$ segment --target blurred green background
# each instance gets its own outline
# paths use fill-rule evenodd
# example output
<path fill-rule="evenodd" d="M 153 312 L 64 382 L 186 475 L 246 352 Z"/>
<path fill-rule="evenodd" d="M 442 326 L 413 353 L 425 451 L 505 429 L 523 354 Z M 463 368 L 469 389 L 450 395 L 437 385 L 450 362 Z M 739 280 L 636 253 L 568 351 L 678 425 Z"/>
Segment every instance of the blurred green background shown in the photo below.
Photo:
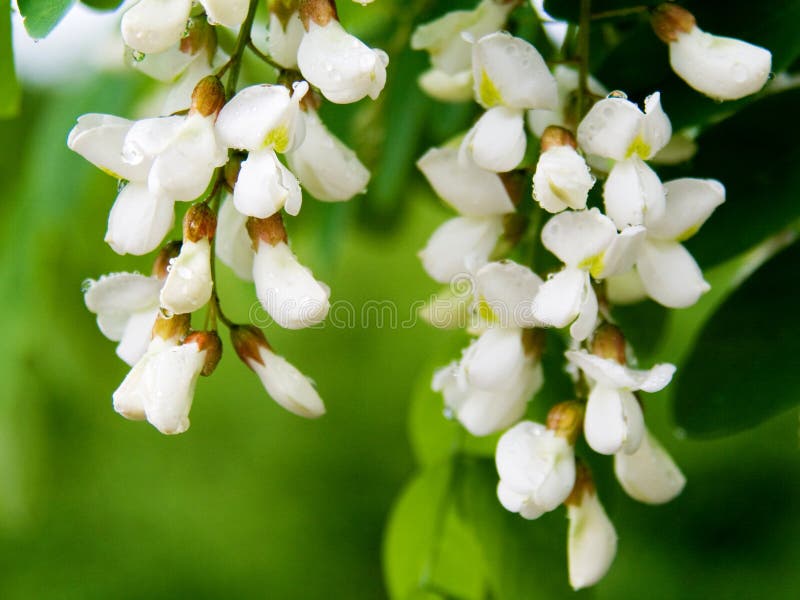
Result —
<path fill-rule="evenodd" d="M 66 148 L 66 135 L 79 114 L 101 111 L 128 116 L 151 88 L 129 72 L 72 77 L 72 83 L 24 88 L 21 115 L 0 123 L 0 333 L 0 598 L 386 598 L 568 598 L 565 561 L 566 516 L 562 508 L 532 523 L 504 511 L 495 500 L 491 443 L 463 442 L 456 426 L 441 417 L 441 399 L 428 389 L 432 369 L 455 357 L 467 338 L 460 332 L 438 331 L 422 322 L 408 328 L 365 324 L 288 332 L 271 325 L 266 332 L 273 346 L 315 380 L 329 410 L 323 419 L 308 422 L 285 412 L 267 397 L 256 377 L 237 360 L 229 346 L 216 374 L 199 382 L 188 433 L 167 438 L 146 424 L 127 422 L 111 410 L 110 395 L 128 371 L 83 305 L 81 281 L 112 271 L 149 270 L 151 258 L 118 257 L 102 241 L 116 183 Z M 586 594 L 602 598 L 796 598 L 800 592 L 800 476 L 797 411 L 784 412 L 748 430 L 712 431 L 713 414 L 694 418 L 693 380 L 678 388 L 690 402 L 676 428 L 670 391 L 647 399 L 646 420 L 688 476 L 685 492 L 668 506 L 647 507 L 627 499 L 613 480 L 609 459 L 593 462 L 601 497 L 619 533 L 619 551 L 608 577 Z M 447 107 L 423 98 L 412 83 L 427 61 L 421 53 L 393 52 L 385 98 L 378 103 L 324 109 L 326 123 L 356 148 L 375 173 L 368 195 L 339 206 L 306 199 L 300 217 L 287 223 L 296 253 L 332 288 L 333 300 L 347 300 L 358 310 L 370 301 L 393 301 L 401 322 L 413 312 L 413 303 L 436 291 L 414 255 L 448 214 L 414 173 L 413 161 L 422 150 L 464 127 L 475 112 L 472 107 Z M 650 305 L 622 316 L 646 347 L 646 361 L 685 359 L 701 323 L 741 280 L 741 266 L 754 264 L 752 258 L 723 262 L 761 239 L 763 235 L 722 255 L 706 248 L 709 279 L 718 286 L 698 307 L 668 320 Z M 395 4 L 378 0 L 369 19 L 345 6 L 342 19 L 357 33 L 383 47 L 401 50 L 411 25 L 451 6 L 426 4 L 416 14 L 396 19 Z M 796 340 L 788 323 L 782 364 L 765 365 L 758 377 L 774 382 L 736 402 L 771 416 L 778 382 L 782 409 L 797 403 Z M 221 265 L 219 288 L 227 314 L 246 321 L 256 300 L 252 288 Z M 723 348 L 709 338 L 702 347 L 710 376 L 695 378 L 708 387 L 730 385 L 732 366 L 714 361 L 718 351 L 749 361 L 747 339 L 737 348 L 736 337 Z M 795 250 L 789 250 L 780 286 L 761 288 L 791 303 L 797 298 Z M 774 178 L 764 193 L 783 198 L 797 191 Z M 558 395 L 558 388 L 531 404 L 531 415 L 539 416 Z M 793 318 L 758 309 L 758 292 L 750 308 L 771 322 Z M 761 138 L 786 137 L 780 122 L 769 122 Z M 559 351 L 551 349 L 547 359 L 556 364 Z M 776 111 L 769 105 L 755 122 Z M 454 443 L 463 450 L 450 459 Z M 706 433 L 730 434 L 709 440 Z"/>

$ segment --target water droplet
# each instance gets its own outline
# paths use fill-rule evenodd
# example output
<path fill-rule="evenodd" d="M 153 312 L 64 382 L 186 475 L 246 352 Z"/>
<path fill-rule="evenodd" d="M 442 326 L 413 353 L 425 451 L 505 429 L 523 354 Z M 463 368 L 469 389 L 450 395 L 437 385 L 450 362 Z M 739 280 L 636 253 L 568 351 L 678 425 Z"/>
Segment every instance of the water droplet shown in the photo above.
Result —
<path fill-rule="evenodd" d="M 144 60 L 146 56 L 143 52 L 136 50 L 132 50 L 131 55 L 132 59 L 136 62 L 140 62 Z"/>
<path fill-rule="evenodd" d="M 612 98 L 627 99 L 628 97 L 626 93 L 620 90 L 614 90 L 607 95 L 607 98 Z"/>
<path fill-rule="evenodd" d="M 82 283 L 81 286 L 81 293 L 85 294 L 91 287 L 94 280 L 86 278 Z"/>
<path fill-rule="evenodd" d="M 446 419 L 451 420 L 455 417 L 454 412 L 451 408 L 447 407 L 443 409 L 443 415 Z"/>
<path fill-rule="evenodd" d="M 773 80 L 776 76 L 777 75 L 773 72 L 769 72 L 768 76 L 768 80 Z"/>

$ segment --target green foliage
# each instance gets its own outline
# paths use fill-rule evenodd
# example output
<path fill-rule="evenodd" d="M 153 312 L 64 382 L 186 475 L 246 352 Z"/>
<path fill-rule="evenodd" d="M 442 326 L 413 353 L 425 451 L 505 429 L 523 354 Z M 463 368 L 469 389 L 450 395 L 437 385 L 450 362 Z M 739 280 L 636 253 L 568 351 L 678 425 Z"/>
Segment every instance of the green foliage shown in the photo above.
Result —
<path fill-rule="evenodd" d="M 0 119 L 11 117 L 17 114 L 20 101 L 20 91 L 15 72 L 12 46 L 10 0 L 0 0 Z"/>
<path fill-rule="evenodd" d="M 100 10 L 114 10 L 121 6 L 124 0 L 81 0 L 81 3 L 87 6 Z"/>
<path fill-rule="evenodd" d="M 28 33 L 33 38 L 38 39 L 46 37 L 64 16 L 76 1 L 74 0 L 18 0 L 19 11 L 23 18 L 23 22 Z"/>

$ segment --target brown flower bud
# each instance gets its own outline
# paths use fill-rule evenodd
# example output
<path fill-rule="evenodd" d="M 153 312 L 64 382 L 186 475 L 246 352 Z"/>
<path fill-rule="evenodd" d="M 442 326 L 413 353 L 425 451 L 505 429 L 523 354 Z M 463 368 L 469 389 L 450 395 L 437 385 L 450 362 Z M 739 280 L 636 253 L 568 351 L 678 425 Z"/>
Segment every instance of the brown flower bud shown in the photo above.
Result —
<path fill-rule="evenodd" d="M 206 203 L 199 203 L 191 206 L 185 215 L 183 222 L 183 235 L 185 241 L 196 242 L 203 238 L 213 239 L 215 233 L 217 222 L 216 214 Z"/>
<path fill-rule="evenodd" d="M 574 135 L 568 129 L 558 126 L 551 125 L 544 130 L 541 137 L 540 148 L 542 153 L 552 148 L 560 146 L 570 146 L 577 150 L 577 142 Z"/>
<path fill-rule="evenodd" d="M 584 406 L 580 403 L 576 401 L 565 401 L 553 406 L 548 413 L 546 421 L 546 427 L 555 432 L 555 434 L 566 439 L 572 445 L 574 445 L 582 428 L 584 412 Z"/>
<path fill-rule="evenodd" d="M 191 98 L 191 106 L 189 110 L 189 115 L 199 114 L 205 117 L 212 115 L 216 117 L 225 104 L 226 100 L 225 91 L 224 87 L 219 79 L 213 75 L 209 75 L 198 82 L 193 90 Z"/>
<path fill-rule="evenodd" d="M 591 350 L 593 354 L 606 359 L 612 359 L 622 365 L 627 364 L 626 355 L 626 340 L 621 330 L 616 326 L 609 323 L 603 323 L 595 332 L 592 342 Z"/>
<path fill-rule="evenodd" d="M 187 334 L 190 328 L 191 318 L 191 314 L 176 314 L 168 317 L 159 312 L 154 323 L 152 333 L 153 337 L 158 336 L 165 340 L 175 339 L 180 340 Z"/>
<path fill-rule="evenodd" d="M 325 26 L 332 20 L 339 21 L 335 1 L 333 0 L 300 0 L 299 14 L 305 28 L 308 31 L 312 21 L 320 26 Z"/>
<path fill-rule="evenodd" d="M 241 167 L 241 164 L 246 157 L 242 154 L 237 152 L 232 154 L 226 164 L 225 164 L 223 173 L 226 186 L 232 193 L 238 178 Z"/>
<path fill-rule="evenodd" d="M 217 331 L 199 331 L 190 333 L 183 342 L 184 345 L 192 343 L 196 343 L 200 351 L 206 351 L 205 361 L 200 375 L 207 376 L 212 374 L 220 360 L 222 356 L 222 343 Z"/>
<path fill-rule="evenodd" d="M 689 11 L 674 3 L 670 2 L 659 5 L 652 11 L 651 18 L 651 25 L 657 37 L 667 44 L 677 40 L 678 34 L 682 32 L 687 33 L 695 27 L 696 23 L 695 18 Z"/>
<path fill-rule="evenodd" d="M 590 470 L 583 460 L 576 459 L 576 476 L 574 485 L 570 494 L 563 503 L 568 506 L 580 506 L 586 493 L 592 494 L 596 493 L 596 487 Z"/>
<path fill-rule="evenodd" d="M 186 35 L 181 38 L 179 48 L 181 52 L 191 55 L 195 55 L 204 49 L 210 62 L 216 50 L 217 46 L 217 38 L 215 28 L 209 24 L 205 15 L 192 17 L 189 21 Z"/>
<path fill-rule="evenodd" d="M 271 0 L 269 3 L 269 9 L 271 13 L 275 14 L 280 22 L 283 29 L 285 30 L 292 15 L 299 10 L 300 0 Z"/>
<path fill-rule="evenodd" d="M 171 260 L 179 255 L 182 244 L 182 240 L 173 240 L 163 246 L 154 262 L 152 270 L 152 274 L 160 279 L 165 279 L 168 273 L 168 269 Z"/>
<path fill-rule="evenodd" d="M 525 354 L 536 361 L 540 360 L 545 348 L 546 340 L 546 333 L 543 329 L 535 328 L 531 328 L 522 330 L 522 343 Z"/>
<path fill-rule="evenodd" d="M 249 361 L 253 361 L 263 364 L 260 354 L 260 348 L 272 349 L 261 330 L 251 325 L 235 325 L 230 330 L 231 340 L 235 351 L 241 360 L 250 368 Z"/>
<path fill-rule="evenodd" d="M 274 246 L 282 242 L 288 242 L 288 237 L 283 223 L 282 214 L 279 212 L 267 218 L 262 219 L 251 217 L 247 220 L 246 225 L 248 233 L 252 241 L 253 249 L 257 251 L 260 240 Z"/>

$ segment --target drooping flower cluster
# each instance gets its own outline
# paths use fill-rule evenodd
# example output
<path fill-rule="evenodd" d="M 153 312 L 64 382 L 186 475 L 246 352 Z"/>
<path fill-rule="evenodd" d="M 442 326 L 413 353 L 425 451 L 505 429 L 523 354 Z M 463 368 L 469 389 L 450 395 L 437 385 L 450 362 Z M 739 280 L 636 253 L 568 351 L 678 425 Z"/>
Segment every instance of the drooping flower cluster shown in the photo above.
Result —
<path fill-rule="evenodd" d="M 424 153 L 417 165 L 437 195 L 460 214 L 437 229 L 420 255 L 426 272 L 439 283 L 471 283 L 471 299 L 447 305 L 471 315 L 468 332 L 477 337 L 456 361 L 436 372 L 431 386 L 443 394 L 446 411 L 476 437 L 502 432 L 496 447 L 499 500 L 504 507 L 530 520 L 565 504 L 570 524 L 568 533 L 569 579 L 575 589 L 595 584 L 608 571 L 616 551 L 617 535 L 597 496 L 588 467 L 576 454 L 575 443 L 581 434 L 592 451 L 614 457 L 614 470 L 621 487 L 635 500 L 652 504 L 667 502 L 681 492 L 686 479 L 646 426 L 642 408 L 643 394 L 658 392 L 669 385 L 676 368 L 667 362 L 642 371 L 628 366 L 634 355 L 611 314 L 611 305 L 649 297 L 667 308 L 691 307 L 709 288 L 696 261 L 680 243 L 695 234 L 725 198 L 725 188 L 717 180 L 686 178 L 663 182 L 647 163 L 672 140 L 672 128 L 657 91 L 644 99 L 644 111 L 621 92 L 607 92 L 587 74 L 559 64 L 552 74 L 533 45 L 499 30 L 509 13 L 507 3 L 484 0 L 473 11 L 456 11 L 418 28 L 411 45 L 430 52 L 433 68 L 420 79 L 421 88 L 442 101 L 464 100 L 463 85 L 472 84 L 472 98 L 486 110 L 464 136 Z M 683 9 L 669 5 L 653 11 L 653 27 L 670 45 L 672 67 L 694 87 L 715 98 L 726 99 L 753 93 L 762 87 L 769 70 L 769 53 L 739 41 L 715 39 L 699 30 Z M 566 329 L 565 370 L 573 377 L 576 398 L 551 406 L 545 425 L 525 419 L 527 405 L 546 382 L 539 361 L 546 343 L 546 328 Z M 532 253 L 517 251 L 518 241 L 533 238 L 564 265 L 541 278 L 519 259 Z M 532 163 L 525 156 L 529 141 L 523 118 L 526 112 L 532 138 L 538 138 L 539 153 Z M 526 173 L 531 175 L 531 203 L 520 198 L 518 182 Z M 438 326 L 450 326 L 446 319 L 433 319 L 426 308 L 427 320 Z"/>
<path fill-rule="evenodd" d="M 343 29 L 331 0 L 283 0 L 271 4 L 270 56 L 261 53 L 250 40 L 258 0 L 203 1 L 200 15 L 187 0 L 141 0 L 128 9 L 122 20 L 122 33 L 134 66 L 157 79 L 176 82 L 167 99 L 167 107 L 185 101 L 176 113 L 133 121 L 110 115 L 82 115 L 68 137 L 68 147 L 120 181 L 120 191 L 109 216 L 106 242 L 119 254 L 145 255 L 161 247 L 151 277 L 135 273 L 114 273 L 86 283 L 85 301 L 104 335 L 118 343 L 117 354 L 133 368 L 113 395 L 114 409 L 128 419 L 145 420 L 167 435 L 186 431 L 197 379 L 211 374 L 223 353 L 216 322 L 227 324 L 236 353 L 259 377 L 272 399 L 291 412 L 309 418 L 321 416 L 326 409 L 312 383 L 273 349 L 256 326 L 231 322 L 222 311 L 214 274 L 217 257 L 242 278 L 254 281 L 257 298 L 275 323 L 286 329 L 307 328 L 323 322 L 328 314 L 330 289 L 300 262 L 290 247 L 281 213 L 297 216 L 301 208 L 303 187 L 320 201 L 343 202 L 364 191 L 371 175 L 353 151 L 328 131 L 317 112 L 322 96 L 336 103 L 354 102 L 366 96 L 377 97 L 385 84 L 387 57 L 382 51 L 371 49 Z M 241 63 L 246 50 L 278 68 L 279 83 L 255 84 L 236 91 Z M 216 47 L 216 25 L 240 29 L 233 56 L 224 57 Z M 163 243 L 174 225 L 176 202 L 192 203 L 184 214 L 182 240 Z M 205 310 L 208 330 L 191 329 L 192 314 Z"/>

